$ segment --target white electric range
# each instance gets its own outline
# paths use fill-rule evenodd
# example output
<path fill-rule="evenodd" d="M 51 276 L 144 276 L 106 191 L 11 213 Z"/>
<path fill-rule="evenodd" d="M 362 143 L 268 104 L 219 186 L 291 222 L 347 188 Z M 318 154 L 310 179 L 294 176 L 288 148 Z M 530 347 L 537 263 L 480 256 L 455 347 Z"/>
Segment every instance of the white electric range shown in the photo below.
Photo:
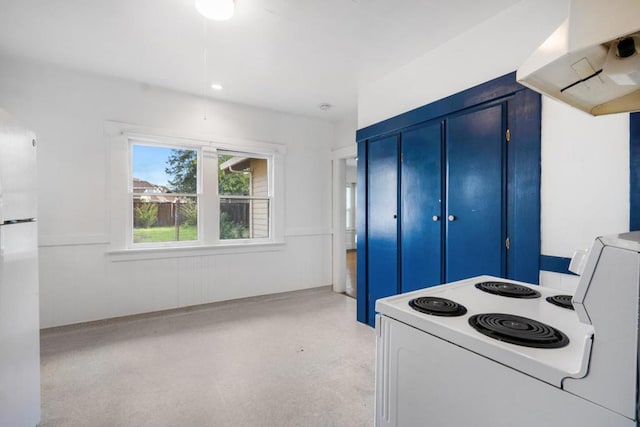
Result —
<path fill-rule="evenodd" d="M 376 426 L 492 426 L 638 426 L 638 359 L 640 260 L 640 231 L 596 239 L 584 266 L 575 295 L 569 296 L 557 290 L 490 276 L 481 276 L 377 300 Z"/>

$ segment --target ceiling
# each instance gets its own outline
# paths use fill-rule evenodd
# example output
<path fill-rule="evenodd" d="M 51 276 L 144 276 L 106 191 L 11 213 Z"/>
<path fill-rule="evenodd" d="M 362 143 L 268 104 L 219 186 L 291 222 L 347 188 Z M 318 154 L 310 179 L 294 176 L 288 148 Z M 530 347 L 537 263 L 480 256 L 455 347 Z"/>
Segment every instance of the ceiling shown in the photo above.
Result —
<path fill-rule="evenodd" d="M 236 15 L 227 22 L 208 21 L 195 11 L 193 0 L 0 0 L 0 54 L 8 55 L 136 81 L 189 93 L 297 114 L 335 120 L 355 116 L 358 86 L 372 81 L 515 4 L 515 0 L 236 0 Z M 222 84 L 224 89 L 216 92 L 209 87 L 213 82 Z M 326 112 L 318 107 L 325 102 L 332 105 Z"/>

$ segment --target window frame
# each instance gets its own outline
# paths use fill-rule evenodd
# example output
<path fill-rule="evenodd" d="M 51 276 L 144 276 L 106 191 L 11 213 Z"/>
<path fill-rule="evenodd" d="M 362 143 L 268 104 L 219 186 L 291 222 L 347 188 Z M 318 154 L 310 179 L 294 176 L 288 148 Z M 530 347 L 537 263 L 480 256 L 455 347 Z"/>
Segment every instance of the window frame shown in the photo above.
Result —
<path fill-rule="evenodd" d="M 104 132 L 108 139 L 110 152 L 107 181 L 110 188 L 110 205 L 106 214 L 110 221 L 110 240 L 108 253 L 114 261 L 124 261 L 134 259 L 155 259 L 171 257 L 196 256 L 219 253 L 236 253 L 281 250 L 285 243 L 284 216 L 284 168 L 286 148 L 283 144 L 253 140 L 219 137 L 146 127 L 118 122 L 105 121 Z M 198 175 L 198 240 L 175 242 L 141 243 L 133 244 L 133 206 L 131 202 L 132 180 L 132 145 L 131 141 L 147 145 L 155 145 L 180 149 L 197 149 L 199 154 Z M 268 160 L 269 198 L 269 237 L 248 239 L 220 239 L 219 231 L 220 223 L 217 167 L 218 163 L 218 150 L 244 154 Z"/>

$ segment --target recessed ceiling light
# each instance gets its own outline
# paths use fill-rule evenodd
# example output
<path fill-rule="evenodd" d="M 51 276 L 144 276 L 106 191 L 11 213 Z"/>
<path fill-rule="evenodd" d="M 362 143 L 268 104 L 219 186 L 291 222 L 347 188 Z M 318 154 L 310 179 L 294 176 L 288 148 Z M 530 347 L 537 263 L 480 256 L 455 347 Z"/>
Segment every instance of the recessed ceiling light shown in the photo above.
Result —
<path fill-rule="evenodd" d="M 222 21 L 230 19 L 234 14 L 234 0 L 195 0 L 195 6 L 198 12 L 210 20 Z"/>
<path fill-rule="evenodd" d="M 217 84 L 215 83 L 211 85 L 211 88 L 214 90 L 219 91 L 223 89 L 223 86 L 221 84 Z"/>

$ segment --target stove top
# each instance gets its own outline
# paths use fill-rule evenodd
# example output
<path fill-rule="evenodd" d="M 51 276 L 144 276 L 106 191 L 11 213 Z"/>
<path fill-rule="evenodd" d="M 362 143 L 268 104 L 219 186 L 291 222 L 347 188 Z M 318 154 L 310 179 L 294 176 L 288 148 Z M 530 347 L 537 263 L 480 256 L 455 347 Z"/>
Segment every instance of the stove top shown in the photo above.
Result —
<path fill-rule="evenodd" d="M 438 337 L 554 385 L 561 388 L 564 377 L 581 378 L 586 376 L 594 327 L 580 322 L 575 311 L 561 308 L 546 301 L 546 297 L 556 297 L 562 293 L 556 290 L 490 276 L 480 276 L 381 299 L 376 302 L 377 312 Z M 436 298 L 445 300 L 464 308 L 467 312 L 454 316 L 431 315 L 416 309 L 409 303 L 424 298 Z M 504 329 L 523 329 L 541 330 L 533 334 L 549 335 L 554 343 L 548 346 L 527 346 L 504 339 Z M 500 339 L 478 331 L 470 323 L 471 319 L 483 319 L 487 314 L 500 316 L 497 321 Z M 476 284 L 494 283 L 498 285 L 483 286 L 493 290 L 516 289 L 516 293 L 528 296 L 524 298 L 504 297 L 498 294 L 479 290 Z M 510 321 L 504 320 L 504 316 L 516 316 Z M 539 338 L 534 336 L 532 341 L 537 343 Z"/>

